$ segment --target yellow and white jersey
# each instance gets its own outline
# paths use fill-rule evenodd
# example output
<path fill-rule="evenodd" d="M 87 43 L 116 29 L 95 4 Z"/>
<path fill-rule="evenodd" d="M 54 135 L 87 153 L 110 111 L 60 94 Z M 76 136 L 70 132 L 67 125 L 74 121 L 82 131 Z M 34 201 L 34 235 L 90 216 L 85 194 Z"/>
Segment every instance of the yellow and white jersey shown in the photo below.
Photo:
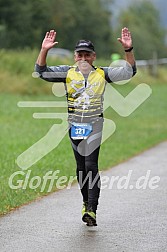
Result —
<path fill-rule="evenodd" d="M 90 72 L 88 76 L 84 76 L 79 70 L 77 66 L 54 66 L 50 67 L 46 66 L 40 66 L 36 64 L 35 71 L 38 72 L 40 77 L 45 80 L 51 82 L 63 82 L 65 86 L 66 94 L 68 105 L 68 112 L 70 121 L 78 121 L 76 122 L 88 121 L 93 118 L 102 117 L 103 115 L 103 97 L 105 89 L 106 82 L 112 82 L 118 80 L 125 80 L 131 78 L 136 72 L 136 67 L 134 66 L 131 67 L 131 71 L 125 67 L 92 67 L 92 71 Z"/>
<path fill-rule="evenodd" d="M 74 119 L 77 119 L 77 117 L 88 117 L 97 117 L 102 114 L 103 110 L 102 106 L 103 104 L 103 96 L 105 88 L 106 81 L 105 78 L 105 74 L 103 70 L 99 68 L 97 68 L 90 72 L 87 78 L 86 79 L 80 71 L 76 71 L 76 67 L 72 67 L 68 72 L 67 74 L 65 86 L 66 87 L 68 106 L 68 112 L 73 114 Z"/>

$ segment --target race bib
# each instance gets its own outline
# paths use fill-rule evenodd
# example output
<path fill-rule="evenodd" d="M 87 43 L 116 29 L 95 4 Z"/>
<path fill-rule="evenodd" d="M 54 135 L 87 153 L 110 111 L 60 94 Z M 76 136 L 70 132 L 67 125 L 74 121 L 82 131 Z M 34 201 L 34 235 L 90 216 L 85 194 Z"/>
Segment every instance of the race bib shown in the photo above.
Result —
<path fill-rule="evenodd" d="M 87 139 L 87 138 L 90 134 L 92 131 L 92 125 L 88 123 L 73 123 L 71 127 L 71 138 L 76 140 L 79 139 Z"/>

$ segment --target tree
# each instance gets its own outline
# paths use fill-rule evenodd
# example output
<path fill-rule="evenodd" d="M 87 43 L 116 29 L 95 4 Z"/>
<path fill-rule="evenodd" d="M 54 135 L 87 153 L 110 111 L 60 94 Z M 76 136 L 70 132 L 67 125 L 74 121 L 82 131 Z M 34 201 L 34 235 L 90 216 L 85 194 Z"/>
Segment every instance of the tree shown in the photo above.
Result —
<path fill-rule="evenodd" d="M 109 46 L 110 46 L 111 31 L 110 20 L 110 14 L 103 6 L 100 0 L 76 0 L 78 1 L 72 0 L 67 1 L 65 0 L 51 0 L 51 12 L 52 22 L 54 25 L 57 32 L 57 37 L 60 42 L 60 46 L 73 50 L 76 42 L 80 39 L 88 39 L 93 41 L 95 45 L 98 55 L 104 56 L 109 54 L 110 50 Z"/>
<path fill-rule="evenodd" d="M 27 1 L 19 0 L 21 1 L 15 0 L 16 1 L 8 0 L 0 0 L 0 15 L 1 19 L 0 20 L 1 27 L 4 27 L 0 31 L 1 40 L 0 45 L 1 48 L 17 48 L 32 47 L 40 43 L 45 29 L 46 31 L 46 25 L 48 22 L 49 18 L 47 9 L 48 5 L 45 0 L 31 0 Z"/>
<path fill-rule="evenodd" d="M 92 40 L 94 43 L 99 56 L 110 55 L 111 26 L 110 25 L 110 12 L 105 8 L 104 3 L 108 0 L 46 0 L 31 0 L 27 1 L 23 0 L 0 0 L 0 48 L 12 48 L 39 47 L 47 30 L 54 29 L 57 31 L 57 39 L 59 42 L 59 47 L 63 47 L 68 49 L 73 50 L 78 39 L 83 39 L 83 38 Z"/>
<path fill-rule="evenodd" d="M 132 32 L 133 42 L 135 50 L 135 55 L 137 59 L 148 59 L 152 58 L 154 52 L 156 51 L 159 57 L 164 57 L 165 41 L 165 32 L 163 28 L 161 27 L 160 22 L 159 13 L 158 11 L 150 1 L 141 1 L 129 7 L 128 10 L 123 11 L 120 13 L 119 22 L 119 26 L 118 30 L 120 30 L 120 27 L 127 26 L 130 30 Z"/>

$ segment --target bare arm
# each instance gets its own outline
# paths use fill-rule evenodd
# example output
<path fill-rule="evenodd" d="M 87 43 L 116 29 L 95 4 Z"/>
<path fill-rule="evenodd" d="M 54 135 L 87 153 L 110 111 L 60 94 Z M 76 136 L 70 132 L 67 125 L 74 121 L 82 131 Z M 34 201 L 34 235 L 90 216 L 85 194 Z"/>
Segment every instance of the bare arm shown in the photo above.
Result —
<path fill-rule="evenodd" d="M 46 33 L 44 40 L 43 40 L 40 52 L 36 62 L 39 66 L 43 66 L 46 65 L 46 59 L 49 48 L 50 49 L 59 42 L 55 42 L 56 34 L 57 33 L 53 30 L 50 30 L 50 31 Z"/>
<path fill-rule="evenodd" d="M 118 38 L 118 40 L 122 45 L 125 51 L 126 50 L 132 48 L 132 39 L 130 31 L 129 32 L 128 27 L 127 29 L 126 27 L 122 29 L 121 38 Z M 125 52 L 126 61 L 132 65 L 132 67 L 135 63 L 135 58 L 133 52 L 133 50 L 129 51 L 131 52 Z"/>

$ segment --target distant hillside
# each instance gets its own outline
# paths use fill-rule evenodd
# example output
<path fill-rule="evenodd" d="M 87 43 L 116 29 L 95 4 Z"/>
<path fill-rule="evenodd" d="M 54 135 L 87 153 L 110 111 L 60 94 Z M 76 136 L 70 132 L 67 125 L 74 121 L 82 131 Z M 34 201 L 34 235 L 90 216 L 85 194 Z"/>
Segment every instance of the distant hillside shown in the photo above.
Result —
<path fill-rule="evenodd" d="M 135 1 L 139 2 L 143 0 L 115 0 L 115 4 L 114 2 L 111 6 L 111 10 L 113 15 L 113 19 L 112 22 L 114 26 L 116 22 L 116 20 L 120 12 L 120 10 L 127 8 L 130 5 L 134 3 L 134 1 Z M 150 2 L 152 2 L 159 11 L 160 15 L 160 19 L 161 23 L 162 26 L 167 29 L 167 17 L 166 19 L 167 11 L 167 1 L 165 0 L 150 0 Z"/>

